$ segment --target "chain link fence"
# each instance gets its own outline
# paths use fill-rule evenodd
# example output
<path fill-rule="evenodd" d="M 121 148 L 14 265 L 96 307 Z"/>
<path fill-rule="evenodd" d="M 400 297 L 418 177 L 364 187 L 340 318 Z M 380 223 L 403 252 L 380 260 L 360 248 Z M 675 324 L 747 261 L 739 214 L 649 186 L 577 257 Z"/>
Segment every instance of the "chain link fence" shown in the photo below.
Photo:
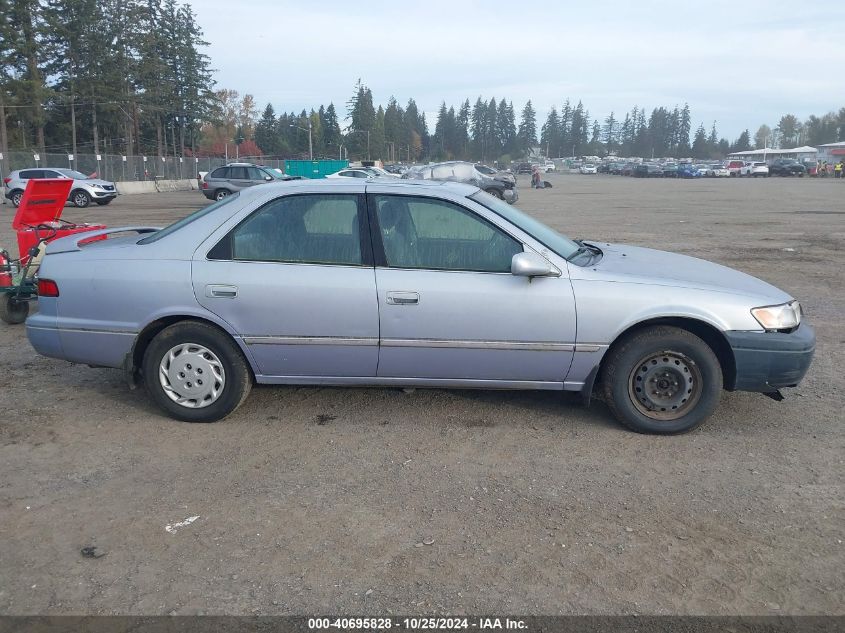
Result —
<path fill-rule="evenodd" d="M 73 169 L 88 175 L 96 174 L 100 178 L 110 181 L 176 180 L 197 178 L 198 174 L 208 172 L 227 163 L 226 159 L 222 157 L 124 156 L 115 154 L 79 154 L 53 153 L 41 154 L 30 151 L 11 151 L 0 160 L 0 178 L 15 170 L 33 168 L 66 168 Z M 258 163 L 283 170 L 285 161 L 281 159 L 266 159 L 262 157 L 239 157 L 237 161 Z M 228 162 L 234 162 L 235 158 L 230 157 Z"/>

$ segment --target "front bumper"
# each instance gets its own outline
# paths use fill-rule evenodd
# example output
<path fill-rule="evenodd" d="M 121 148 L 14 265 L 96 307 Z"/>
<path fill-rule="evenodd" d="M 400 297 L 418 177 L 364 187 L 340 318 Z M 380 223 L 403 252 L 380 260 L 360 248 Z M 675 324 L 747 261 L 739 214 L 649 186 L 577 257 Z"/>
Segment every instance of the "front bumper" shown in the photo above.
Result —
<path fill-rule="evenodd" d="M 736 390 L 768 393 L 784 387 L 794 387 L 802 380 L 810 365 L 815 351 L 815 331 L 807 322 L 802 321 L 798 328 L 791 333 L 730 331 L 724 333 L 734 353 L 736 369 L 736 377 L 733 385 L 727 386 L 731 390 Z"/>
<path fill-rule="evenodd" d="M 511 204 L 513 204 L 517 202 L 519 198 L 517 189 L 504 189 L 503 193 L 505 201 Z"/>
<path fill-rule="evenodd" d="M 87 191 L 91 195 L 92 199 L 100 200 L 107 199 L 116 198 L 118 194 L 116 190 L 111 190 L 111 191 L 99 189 L 91 189 Z"/>

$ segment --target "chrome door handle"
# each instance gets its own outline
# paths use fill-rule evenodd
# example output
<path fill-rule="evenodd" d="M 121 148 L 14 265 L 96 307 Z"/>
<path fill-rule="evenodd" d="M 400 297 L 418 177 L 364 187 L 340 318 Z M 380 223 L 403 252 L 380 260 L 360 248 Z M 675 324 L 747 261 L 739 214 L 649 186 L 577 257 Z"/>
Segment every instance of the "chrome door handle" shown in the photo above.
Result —
<path fill-rule="evenodd" d="M 389 291 L 387 294 L 387 303 L 393 305 L 415 305 L 419 303 L 419 294 L 415 292 L 393 291 Z"/>
<path fill-rule="evenodd" d="M 205 295 L 210 298 L 237 298 L 238 290 L 237 286 L 231 285 L 207 285 Z"/>

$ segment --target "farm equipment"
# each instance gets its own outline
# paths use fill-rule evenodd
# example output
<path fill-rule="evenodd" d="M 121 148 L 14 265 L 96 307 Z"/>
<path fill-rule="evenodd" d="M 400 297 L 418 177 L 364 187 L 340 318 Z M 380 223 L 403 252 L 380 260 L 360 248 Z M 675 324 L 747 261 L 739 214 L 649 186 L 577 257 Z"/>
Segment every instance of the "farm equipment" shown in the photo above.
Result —
<path fill-rule="evenodd" d="M 61 216 L 73 182 L 68 179 L 34 179 L 29 181 L 22 197 L 12 224 L 17 236 L 19 259 L 13 259 L 7 250 L 0 249 L 0 320 L 10 324 L 21 324 L 29 314 L 29 302 L 37 298 L 39 287 L 37 272 L 48 242 L 63 237 L 79 233 L 104 229 L 106 225 L 96 224 L 76 224 L 62 219 Z M 99 235 L 92 237 L 91 241 L 107 237 Z"/>

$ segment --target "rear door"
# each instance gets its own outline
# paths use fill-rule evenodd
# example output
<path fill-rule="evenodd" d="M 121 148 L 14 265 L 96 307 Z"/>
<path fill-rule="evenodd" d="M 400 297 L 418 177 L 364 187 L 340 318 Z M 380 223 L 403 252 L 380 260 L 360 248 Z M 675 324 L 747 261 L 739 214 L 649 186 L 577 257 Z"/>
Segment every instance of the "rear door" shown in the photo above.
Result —
<path fill-rule="evenodd" d="M 228 169 L 227 181 L 233 186 L 236 191 L 250 186 L 255 183 L 250 180 L 247 166 L 230 166 Z"/>
<path fill-rule="evenodd" d="M 231 229 L 197 251 L 193 265 L 193 285 L 198 302 L 230 324 L 251 351 L 262 375 L 278 382 L 295 382 L 302 377 L 375 377 L 378 357 L 378 312 L 373 265 L 363 195 L 352 191 L 345 193 L 305 193 L 272 198 Z"/>
<path fill-rule="evenodd" d="M 465 384 L 469 381 L 506 381 L 531 386 L 562 386 L 573 357 L 575 337 L 575 309 L 573 292 L 567 276 L 528 279 L 510 274 L 511 257 L 526 248 L 522 241 L 473 209 L 475 203 L 390 193 L 390 189 L 369 185 L 368 204 L 375 243 L 376 279 L 380 317 L 379 377 L 414 378 Z"/>

